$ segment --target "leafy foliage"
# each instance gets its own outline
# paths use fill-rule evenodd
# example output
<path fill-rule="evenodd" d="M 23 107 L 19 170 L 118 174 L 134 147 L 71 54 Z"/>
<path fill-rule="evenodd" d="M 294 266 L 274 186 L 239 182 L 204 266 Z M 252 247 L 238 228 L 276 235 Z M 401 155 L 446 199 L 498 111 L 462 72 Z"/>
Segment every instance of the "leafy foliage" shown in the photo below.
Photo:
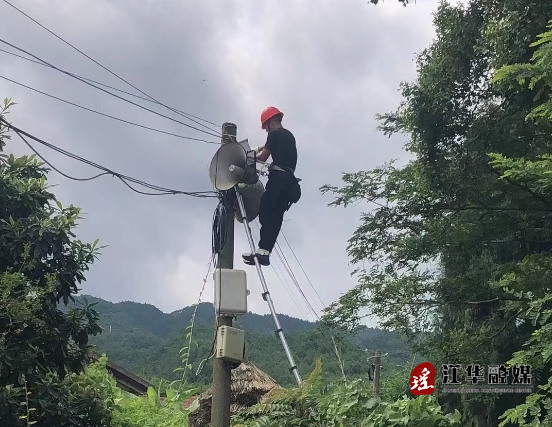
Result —
<path fill-rule="evenodd" d="M 184 427 L 188 426 L 188 415 L 191 408 L 187 409 L 183 409 L 183 401 L 195 394 L 196 389 L 190 389 L 183 392 L 175 388 L 168 388 L 166 400 L 162 400 L 160 393 L 154 389 L 150 387 L 146 397 L 135 397 L 131 395 L 121 398 L 119 405 L 113 413 L 113 427 Z M 124 392 L 118 391 L 119 396 Z"/>
<path fill-rule="evenodd" d="M 301 388 L 274 391 L 265 403 L 260 403 L 236 415 L 232 422 L 233 427 L 306 426 L 346 426 L 382 427 L 420 425 L 438 427 L 451 426 L 459 426 L 460 414 L 456 410 L 454 414 L 444 415 L 433 397 L 425 395 L 415 399 L 410 399 L 405 396 L 392 403 L 385 402 L 373 397 L 370 388 L 366 382 L 360 379 L 349 381 L 342 381 L 322 387 L 321 374 L 321 364 L 319 360 L 314 370 Z"/>
<path fill-rule="evenodd" d="M 403 134 L 408 136 L 406 148 L 415 157 L 405 167 L 397 167 L 391 162 L 373 170 L 344 174 L 342 187 L 327 185 L 321 189 L 337 196 L 331 206 L 345 206 L 362 200 L 375 208 L 361 216 L 359 225 L 349 242 L 348 252 L 357 266 L 358 284 L 328 309 L 324 318 L 331 324 L 353 330 L 359 325 L 360 311 L 365 310 L 380 318 L 382 327 L 402 331 L 411 339 L 414 349 L 436 365 L 450 363 L 490 365 L 510 360 L 515 352 L 518 361 L 525 342 L 541 356 L 535 338 L 547 336 L 543 325 L 529 321 L 527 311 L 532 304 L 540 304 L 551 287 L 546 268 L 552 247 L 552 226 L 549 172 L 552 143 L 550 57 L 550 32 L 543 33 L 552 14 L 552 3 L 527 0 L 472 0 L 459 4 L 441 3 L 433 19 L 437 34 L 433 43 L 418 56 L 418 76 L 414 82 L 402 84 L 403 101 L 396 112 L 379 116 L 381 129 L 386 135 Z M 465 426 L 491 426 L 506 410 L 524 402 L 524 395 L 450 394 L 438 396 L 446 410 L 459 408 Z M 530 396 L 530 415 L 540 408 L 542 417 L 549 402 L 544 388 L 539 399 Z M 535 362 L 534 382 L 546 387 L 550 367 Z M 527 45 L 540 34 L 537 44 Z"/>
<path fill-rule="evenodd" d="M 32 156 L 15 157 L 1 153 L 0 161 L 0 308 L 0 418 L 5 426 L 33 426 L 79 427 L 85 425 L 100 427 L 187 426 L 187 412 L 182 407 L 182 401 L 198 392 L 181 381 L 175 381 L 165 387 L 166 397 L 162 403 L 159 390 L 149 389 L 147 398 L 136 398 L 120 390 L 106 370 L 106 356 L 86 368 L 90 347 L 89 336 L 97 335 L 102 330 L 98 323 L 99 315 L 86 298 L 74 298 L 79 290 L 77 286 L 85 280 L 84 274 L 98 255 L 98 242 L 86 244 L 76 239 L 73 231 L 79 219 L 80 210 L 73 206 L 64 208 L 48 190 L 46 178 L 48 170 Z M 5 127 L 0 126 L 0 148 L 4 148 L 9 136 Z M 6 98 L 0 117 L 5 118 L 8 108 L 15 104 Z"/>
<path fill-rule="evenodd" d="M 8 386 L 1 391 L 3 400 L 9 404 L 2 408 L 2 420 L 7 422 L 11 425 L 16 425 L 15 416 L 19 414 L 17 406 L 23 406 L 25 414 L 18 416 L 23 425 L 48 426 L 54 425 L 62 427 L 92 425 L 100 427 L 111 425 L 112 412 L 116 407 L 117 401 L 114 397 L 119 391 L 105 369 L 105 358 L 87 368 L 86 373 L 75 374 L 71 373 L 62 380 L 56 375 L 52 373 L 46 374 L 40 383 L 34 385 L 33 389 L 26 402 L 25 397 L 26 386 L 21 390 Z M 25 405 L 20 405 L 21 401 Z"/>
<path fill-rule="evenodd" d="M 552 376 L 550 375 L 552 366 L 552 304 L 551 287 L 552 255 L 540 253 L 527 256 L 517 265 L 517 269 L 501 277 L 496 285 L 517 298 L 507 307 L 511 311 L 523 312 L 525 320 L 535 328 L 523 348 L 515 352 L 508 364 L 530 364 L 536 372 L 544 378 L 549 378 L 533 394 L 529 395 L 524 403 L 506 411 L 502 418 L 501 427 L 511 422 L 523 427 L 552 424 Z M 545 127 L 552 125 L 552 25 L 551 20 L 547 31 L 538 36 L 539 40 L 530 46 L 538 48 L 533 55 L 531 62 L 506 66 L 498 70 L 494 78 L 495 84 L 512 89 L 527 84 L 530 89 L 537 92 L 535 96 L 542 104 L 538 105 L 527 115 L 526 120 L 534 120 Z M 494 152 L 491 156 L 491 165 L 501 171 L 501 177 L 526 188 L 542 201 L 552 203 L 552 156 L 543 154 L 535 159 L 517 158 L 509 158 Z"/>
<path fill-rule="evenodd" d="M 9 405 L 1 405 L 0 418 L 9 425 L 46 425 L 54 419 L 57 426 L 80 425 L 82 416 L 74 410 L 72 392 L 61 385 L 66 374 L 83 372 L 87 357 L 89 336 L 100 332 L 97 313 L 90 305 L 82 304 L 64 312 L 59 308 L 62 302 L 66 305 L 78 291 L 78 285 L 85 280 L 85 273 L 98 255 L 98 242 L 86 244 L 76 239 L 73 230 L 79 218 L 80 210 L 74 206 L 64 207 L 48 189 L 46 178 L 47 169 L 32 156 L 16 157 L 2 153 L 0 157 L 0 287 L 0 393 Z M 15 104 L 6 98 L 0 115 L 5 119 L 8 108 Z M 9 138 L 4 126 L 0 126 L 1 148 Z M 60 402 L 67 402 L 67 407 L 60 407 Z"/>
<path fill-rule="evenodd" d="M 106 369 L 107 359 L 104 355 L 97 361 L 89 365 L 84 372 L 77 374 L 70 374 L 62 381 L 53 376 L 42 394 L 53 393 L 61 399 L 56 402 L 55 411 L 50 411 L 56 416 L 51 416 L 41 425 L 54 426 L 77 426 L 88 425 L 100 427 L 104 426 L 119 427 L 158 427 L 187 426 L 187 418 L 188 410 L 184 410 L 181 402 L 194 393 L 194 389 L 178 394 L 174 389 L 168 388 L 167 398 L 163 401 L 157 391 L 150 387 L 146 397 L 136 397 L 118 388 L 114 380 Z"/>

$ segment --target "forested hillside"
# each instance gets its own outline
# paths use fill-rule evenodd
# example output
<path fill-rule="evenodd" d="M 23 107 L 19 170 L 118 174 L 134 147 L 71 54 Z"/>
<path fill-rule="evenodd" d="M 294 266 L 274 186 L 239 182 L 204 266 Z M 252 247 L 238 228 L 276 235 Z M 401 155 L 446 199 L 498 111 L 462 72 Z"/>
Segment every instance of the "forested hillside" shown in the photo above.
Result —
<path fill-rule="evenodd" d="M 79 301 L 87 299 L 89 303 L 96 303 L 95 309 L 100 313 L 99 325 L 103 327 L 103 333 L 91 339 L 91 343 L 97 346 L 97 351 L 106 353 L 110 360 L 146 378 L 177 379 L 181 374 L 172 372 L 181 364 L 179 350 L 187 345 L 184 329 L 190 325 L 194 307 L 189 307 L 167 314 L 151 305 L 132 302 L 113 303 L 89 296 L 82 296 Z M 246 330 L 246 358 L 271 375 L 282 384 L 288 385 L 294 382 L 279 338 L 275 335 L 272 316 L 249 313 L 239 317 L 235 325 Z M 369 364 L 366 359 L 377 349 L 390 354 L 385 363 L 394 368 L 407 362 L 410 356 L 407 344 L 396 333 L 364 328 L 354 336 L 337 342 L 343 360 L 345 374 L 351 378 L 368 377 Z M 328 379 L 337 377 L 341 374 L 331 336 L 318 328 L 316 324 L 280 314 L 280 320 L 299 368 L 304 372 L 312 371 L 315 359 L 321 356 Z M 211 303 L 200 303 L 197 308 L 193 332 L 193 343 L 190 358 L 195 373 L 201 361 L 209 356 L 213 341 L 214 310 Z M 190 375 L 190 381 L 206 384 L 211 382 L 211 365 L 209 360 L 197 377 Z"/>

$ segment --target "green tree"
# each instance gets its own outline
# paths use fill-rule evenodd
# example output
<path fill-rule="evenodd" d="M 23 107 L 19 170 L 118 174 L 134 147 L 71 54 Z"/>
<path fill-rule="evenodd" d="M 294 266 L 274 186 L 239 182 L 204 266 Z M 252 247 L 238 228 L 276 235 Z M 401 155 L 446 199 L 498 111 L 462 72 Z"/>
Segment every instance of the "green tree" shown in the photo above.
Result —
<path fill-rule="evenodd" d="M 515 353 L 509 364 L 530 364 L 536 374 L 541 376 L 544 384 L 526 399 L 524 403 L 507 411 L 500 426 L 505 426 L 509 422 L 513 422 L 523 427 L 552 424 L 552 299 L 551 290 L 552 255 L 547 252 L 527 256 L 518 264 L 516 269 L 501 277 L 495 285 L 515 297 L 508 308 L 510 312 L 524 312 L 525 321 L 530 321 L 535 329 L 522 349 Z M 505 90 L 515 92 L 528 88 L 535 93 L 535 99 L 541 102 L 527 115 L 526 120 L 535 122 L 550 133 L 552 122 L 552 23 L 550 20 L 548 30 L 538 36 L 538 40 L 530 45 L 537 48 L 530 62 L 505 66 L 499 69 L 493 79 L 494 83 Z M 491 165 L 501 172 L 502 179 L 510 180 L 530 190 L 535 197 L 552 205 L 552 155 L 545 154 L 532 158 L 509 158 L 497 153 L 491 153 Z"/>
<path fill-rule="evenodd" d="M 534 159 L 550 152 L 552 129 L 549 122 L 524 120 L 529 113 L 542 110 L 542 97 L 548 97 L 551 89 L 539 82 L 537 92 L 528 88 L 491 84 L 495 71 L 506 65 L 527 62 L 533 54 L 528 42 L 545 30 L 547 21 L 552 15 L 552 3 L 527 0 L 472 0 L 463 5 L 440 4 L 434 18 L 437 35 L 434 42 L 418 56 L 418 77 L 413 83 L 402 83 L 403 101 L 396 112 L 380 116 L 382 131 L 389 135 L 401 133 L 410 137 L 406 147 L 416 158 L 400 169 L 392 162 L 372 171 L 344 174 L 344 187 L 323 186 L 322 191 L 337 194 L 333 206 L 344 206 L 362 200 L 376 205 L 373 211 L 363 214 L 360 225 L 350 240 L 348 251 L 354 263 L 369 266 L 357 269 L 359 284 L 330 307 L 325 317 L 328 322 L 353 329 L 359 325 L 359 310 L 365 308 L 381 319 L 382 326 L 403 331 L 411 338 L 415 349 L 438 366 L 442 363 L 478 363 L 484 365 L 506 362 L 535 331 L 535 326 L 525 320 L 519 297 L 496 283 L 519 270 L 528 257 L 552 250 L 552 202 L 526 183 L 502 174 L 488 159 L 491 152 L 509 159 Z M 445 408 L 461 408 L 464 426 L 492 426 L 504 411 L 522 401 L 523 397 L 508 395 L 448 395 L 439 396 Z M 531 281 L 542 284 L 541 269 L 534 269 Z"/>
<path fill-rule="evenodd" d="M 78 291 L 78 284 L 85 280 L 84 275 L 97 256 L 97 242 L 86 244 L 76 239 L 73 231 L 79 219 L 80 210 L 74 206 L 64 207 L 49 190 L 46 179 L 48 170 L 32 156 L 15 157 L 2 152 L 9 138 L 6 119 L 7 109 L 14 104 L 7 98 L 0 112 L 0 204 L 0 326 L 0 401 L 8 403 L 0 405 L 0 417 L 3 425 L 82 425 L 86 420 L 70 406 L 63 408 L 70 391 L 61 384 L 67 373 L 82 373 L 87 360 L 88 337 L 100 332 L 97 313 L 89 306 L 75 307 L 65 312 L 60 311 L 61 304 L 67 305 Z"/>

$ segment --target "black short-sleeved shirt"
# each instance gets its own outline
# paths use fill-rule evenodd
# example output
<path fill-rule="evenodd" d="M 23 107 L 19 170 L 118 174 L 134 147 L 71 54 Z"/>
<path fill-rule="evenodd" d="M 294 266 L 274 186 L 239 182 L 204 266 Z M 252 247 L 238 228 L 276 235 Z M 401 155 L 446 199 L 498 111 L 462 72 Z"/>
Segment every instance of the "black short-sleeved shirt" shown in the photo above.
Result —
<path fill-rule="evenodd" d="M 295 171 L 297 160 L 297 156 L 296 141 L 292 133 L 288 130 L 283 128 L 279 128 L 268 133 L 267 141 L 265 147 L 269 149 L 273 160 L 273 164 L 282 168 L 291 168 L 292 171 Z"/>

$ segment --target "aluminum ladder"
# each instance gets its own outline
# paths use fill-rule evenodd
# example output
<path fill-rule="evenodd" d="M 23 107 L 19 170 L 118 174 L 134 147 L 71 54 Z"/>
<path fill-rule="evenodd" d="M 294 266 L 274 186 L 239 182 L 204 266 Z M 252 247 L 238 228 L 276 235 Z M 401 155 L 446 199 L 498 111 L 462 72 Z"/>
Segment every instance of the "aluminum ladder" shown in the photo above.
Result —
<path fill-rule="evenodd" d="M 286 339 L 273 303 L 261 266 L 257 257 L 254 257 L 255 266 L 262 286 L 263 292 L 262 297 L 267 303 L 271 312 L 276 328 L 276 333 L 279 337 L 282 343 L 285 352 L 291 367 L 290 368 L 299 386 L 302 384 L 302 380 Z M 256 252 L 255 244 L 253 238 L 251 229 L 248 221 L 242 196 L 238 187 L 236 187 L 235 191 L 240 210 L 243 220 L 244 227 L 247 235 L 252 255 Z"/>

